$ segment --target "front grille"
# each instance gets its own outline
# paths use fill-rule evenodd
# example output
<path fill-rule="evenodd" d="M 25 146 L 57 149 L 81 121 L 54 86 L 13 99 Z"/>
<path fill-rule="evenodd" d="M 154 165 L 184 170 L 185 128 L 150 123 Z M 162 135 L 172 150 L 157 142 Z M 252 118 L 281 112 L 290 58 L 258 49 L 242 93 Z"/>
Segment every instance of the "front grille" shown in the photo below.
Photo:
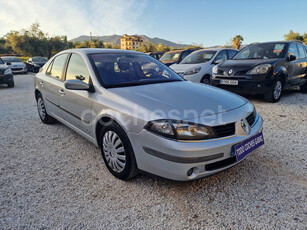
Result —
<path fill-rule="evenodd" d="M 10 68 L 14 71 L 19 71 L 23 70 L 23 68 Z"/>
<path fill-rule="evenodd" d="M 233 164 L 237 162 L 235 155 L 234 157 L 232 157 L 225 159 L 221 161 L 216 162 L 209 164 L 205 165 L 205 170 L 207 171 L 211 171 L 226 167 Z"/>
<path fill-rule="evenodd" d="M 245 74 L 249 71 L 245 70 L 243 71 L 238 71 L 234 74 L 237 76 L 241 76 L 244 75 L 242 76 L 247 75 Z"/>
<path fill-rule="evenodd" d="M 217 138 L 223 137 L 230 136 L 235 134 L 235 123 L 228 123 L 230 124 L 223 125 L 212 127 L 212 129 L 213 129 L 215 133 Z"/>
<path fill-rule="evenodd" d="M 246 117 L 246 119 L 249 125 L 252 126 L 254 124 L 256 116 L 255 118 L 255 115 L 253 111 L 249 116 Z"/>

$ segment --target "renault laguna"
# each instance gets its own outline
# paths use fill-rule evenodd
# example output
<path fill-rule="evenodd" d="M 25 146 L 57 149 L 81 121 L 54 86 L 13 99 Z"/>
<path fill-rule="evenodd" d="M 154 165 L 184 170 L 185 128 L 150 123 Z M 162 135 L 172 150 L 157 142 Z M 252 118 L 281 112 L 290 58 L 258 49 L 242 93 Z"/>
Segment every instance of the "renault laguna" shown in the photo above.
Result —
<path fill-rule="evenodd" d="M 50 124 L 58 120 L 89 140 L 101 149 L 102 157 L 108 170 L 117 178 L 125 180 L 132 178 L 140 172 L 145 172 L 173 180 L 186 181 L 201 178 L 224 170 L 240 162 L 254 150 L 264 144 L 262 132 L 263 121 L 251 102 L 241 97 L 226 91 L 207 85 L 197 84 L 184 80 L 173 71 L 163 64 L 150 56 L 139 52 L 107 49 L 74 49 L 60 52 L 48 61 L 35 77 L 35 94 L 39 116 L 43 123 Z"/>

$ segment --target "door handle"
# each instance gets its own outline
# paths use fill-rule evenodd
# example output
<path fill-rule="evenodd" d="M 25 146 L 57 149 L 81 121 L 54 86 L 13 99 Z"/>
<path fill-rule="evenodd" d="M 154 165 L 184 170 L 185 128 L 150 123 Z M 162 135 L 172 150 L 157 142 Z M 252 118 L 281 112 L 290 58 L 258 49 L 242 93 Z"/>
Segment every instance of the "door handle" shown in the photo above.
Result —
<path fill-rule="evenodd" d="M 61 96 L 64 96 L 65 94 L 64 90 L 62 89 L 60 89 L 59 92 Z"/>
<path fill-rule="evenodd" d="M 303 64 L 298 65 L 301 67 L 303 67 Z"/>
<path fill-rule="evenodd" d="M 42 80 L 40 83 L 41 86 L 44 86 L 44 82 Z"/>

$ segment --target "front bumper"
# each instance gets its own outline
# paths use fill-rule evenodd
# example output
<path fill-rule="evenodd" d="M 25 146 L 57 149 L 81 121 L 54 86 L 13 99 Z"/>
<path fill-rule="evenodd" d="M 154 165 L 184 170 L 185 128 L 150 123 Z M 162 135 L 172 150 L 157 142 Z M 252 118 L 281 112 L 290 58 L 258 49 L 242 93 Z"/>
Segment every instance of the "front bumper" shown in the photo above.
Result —
<path fill-rule="evenodd" d="M 8 74 L 10 75 L 0 75 L 0 84 L 7 84 L 11 82 L 12 81 L 14 81 L 13 76 L 13 74 Z"/>
<path fill-rule="evenodd" d="M 27 67 L 23 67 L 25 68 L 11 68 L 11 69 L 14 74 L 19 73 L 26 73 L 28 71 Z"/>
<path fill-rule="evenodd" d="M 166 178 L 179 181 L 188 181 L 208 176 L 224 170 L 233 166 L 238 163 L 234 154 L 233 146 L 261 132 L 263 125 L 263 121 L 260 115 L 258 114 L 255 122 L 251 128 L 250 134 L 245 136 L 241 135 L 236 131 L 236 134 L 230 137 L 202 141 L 188 142 L 182 142 L 168 139 L 152 133 L 144 129 L 139 133 L 128 133 L 129 138 L 131 141 L 133 146 L 138 167 L 140 170 Z M 188 176 L 188 171 L 192 169 L 193 170 L 192 174 Z"/>

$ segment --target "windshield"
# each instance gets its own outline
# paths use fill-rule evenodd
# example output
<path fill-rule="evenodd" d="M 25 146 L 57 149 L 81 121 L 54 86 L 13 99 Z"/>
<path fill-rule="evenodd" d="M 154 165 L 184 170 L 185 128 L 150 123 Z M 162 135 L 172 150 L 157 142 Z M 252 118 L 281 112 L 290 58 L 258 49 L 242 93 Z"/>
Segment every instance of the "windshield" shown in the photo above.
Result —
<path fill-rule="evenodd" d="M 3 60 L 0 58 L 0 64 L 4 64 Z"/>
<path fill-rule="evenodd" d="M 33 57 L 32 60 L 34 62 L 46 62 L 49 60 L 47 58 L 43 57 Z"/>
<path fill-rule="evenodd" d="M 147 84 L 168 82 L 175 81 L 183 81 L 183 79 L 174 72 L 160 62 L 153 58 L 147 55 L 137 54 L 130 54 L 120 53 L 118 54 L 92 54 L 91 57 L 97 69 L 101 79 L 104 85 L 108 87 L 117 87 L 133 85 L 140 85 Z"/>
<path fill-rule="evenodd" d="M 256 44 L 248 46 L 242 50 L 235 56 L 231 59 L 268 59 L 281 58 L 285 56 L 286 52 L 286 43 L 263 43 L 261 44 Z"/>
<path fill-rule="evenodd" d="M 165 53 L 160 59 L 160 61 L 172 61 L 177 62 L 179 60 L 181 52 L 173 52 L 169 53 Z"/>
<path fill-rule="evenodd" d="M 19 58 L 15 57 L 2 57 L 3 61 L 6 62 L 22 62 Z"/>
<path fill-rule="evenodd" d="M 215 55 L 216 51 L 197 51 L 192 53 L 184 59 L 183 60 L 180 64 L 192 64 L 203 63 L 209 61 Z"/>

